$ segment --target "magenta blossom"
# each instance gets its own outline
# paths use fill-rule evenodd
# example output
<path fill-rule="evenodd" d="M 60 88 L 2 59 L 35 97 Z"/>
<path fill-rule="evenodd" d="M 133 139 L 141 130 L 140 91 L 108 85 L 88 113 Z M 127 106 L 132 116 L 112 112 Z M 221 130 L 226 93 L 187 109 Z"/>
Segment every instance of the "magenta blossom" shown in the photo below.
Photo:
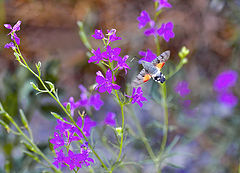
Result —
<path fill-rule="evenodd" d="M 20 39 L 15 32 L 20 30 L 21 21 L 18 21 L 13 27 L 9 24 L 4 24 L 4 27 L 11 30 L 11 32 L 7 35 L 11 34 L 11 39 L 16 42 L 17 45 L 21 44 L 20 43 Z M 12 43 L 7 43 L 5 46 L 5 48 L 11 48 L 9 47 L 14 48 L 15 48 L 14 44 L 11 42 Z"/>
<path fill-rule="evenodd" d="M 20 30 L 21 21 L 18 21 L 13 27 L 9 24 L 4 24 L 4 27 L 11 30 L 12 31 L 8 34 L 12 34 L 12 33 Z"/>
<path fill-rule="evenodd" d="M 232 70 L 227 70 L 225 71 L 224 71 L 218 75 L 214 81 L 213 87 L 215 91 L 219 92 L 227 90 L 229 87 L 233 87 L 236 83 L 238 78 L 238 73 L 236 71 Z"/>
<path fill-rule="evenodd" d="M 92 63 L 90 62 L 96 63 L 94 64 L 101 62 L 99 61 L 103 60 L 102 54 L 100 48 L 99 48 L 95 51 L 93 48 L 92 53 L 95 54 L 91 57 L 90 58 L 88 61 L 88 63 Z"/>
<path fill-rule="evenodd" d="M 90 97 L 89 101 L 89 105 L 94 107 L 96 111 L 97 110 L 101 110 L 100 109 L 104 103 L 101 99 L 101 97 L 99 93 L 97 93 L 91 96 Z"/>
<path fill-rule="evenodd" d="M 97 30 L 96 28 L 95 32 L 96 33 L 91 36 L 94 37 L 96 39 L 103 39 L 104 38 L 104 34 L 103 34 L 102 30 Z"/>
<path fill-rule="evenodd" d="M 63 152 L 63 149 L 59 150 L 61 151 L 57 151 L 56 149 L 55 153 L 56 151 L 56 158 L 53 159 L 56 160 L 52 163 L 58 168 L 59 168 L 59 163 L 61 167 L 66 167 L 66 164 L 64 162 L 65 156 Z"/>
<path fill-rule="evenodd" d="M 107 30 L 108 33 L 106 34 L 109 35 L 109 39 L 107 44 L 109 45 L 110 43 L 115 41 L 123 39 L 121 37 L 117 37 L 116 34 L 116 29 L 110 29 L 112 30 Z"/>
<path fill-rule="evenodd" d="M 116 123 L 115 116 L 116 118 L 116 114 L 112 112 L 108 112 L 105 118 L 104 123 L 111 126 L 115 127 Z"/>
<path fill-rule="evenodd" d="M 190 93 L 191 91 L 188 86 L 188 82 L 186 81 L 180 81 L 180 83 L 179 81 L 175 87 L 175 92 L 177 93 L 182 97 L 184 97 Z"/>
<path fill-rule="evenodd" d="M 83 132 L 86 137 L 90 136 L 90 132 L 93 126 L 94 127 L 96 126 L 96 122 L 91 120 L 89 116 L 85 116 L 87 117 L 84 117 L 84 123 L 83 128 L 82 125 L 82 118 L 80 117 L 78 118 L 77 123 L 78 126 L 81 127 L 82 127 L 82 129 Z M 79 129 L 77 128 L 75 128 L 75 132 L 79 135 L 78 136 L 83 138 L 83 136 Z"/>
<path fill-rule="evenodd" d="M 110 95 L 112 91 L 112 89 L 119 90 L 120 88 L 120 86 L 116 84 L 112 83 L 117 80 L 116 79 L 114 75 L 113 75 L 111 70 L 109 68 L 106 73 L 106 79 L 100 71 L 97 72 L 96 81 L 99 84 L 96 87 L 97 90 L 101 93 L 105 92 L 107 91 Z"/>
<path fill-rule="evenodd" d="M 235 95 L 234 96 L 232 92 L 228 91 L 226 92 L 219 93 L 218 98 L 218 102 L 224 104 L 226 106 L 231 107 L 235 107 L 238 103 L 238 99 Z"/>
<path fill-rule="evenodd" d="M 158 1 L 158 6 L 157 11 L 161 10 L 163 8 L 171 8 L 172 6 L 169 2 L 168 4 L 168 0 L 156 0 L 154 1 Z"/>
<path fill-rule="evenodd" d="M 127 69 L 129 69 L 131 68 L 127 65 L 126 60 L 127 60 L 129 56 L 127 55 L 126 55 L 122 58 L 123 57 L 118 57 L 118 59 L 116 61 L 119 63 L 117 65 L 114 69 L 114 70 L 118 68 L 120 70 L 124 69 L 125 70 L 125 74 L 127 74 Z"/>
<path fill-rule="evenodd" d="M 90 162 L 93 163 L 94 163 L 94 160 L 93 159 L 89 157 L 89 154 L 90 150 L 84 146 L 85 147 L 81 147 L 81 153 L 74 153 L 73 151 L 69 150 L 68 152 L 68 156 L 64 158 L 64 162 L 68 165 L 69 165 L 70 170 L 72 170 L 76 168 L 78 168 L 78 169 L 83 167 L 84 166 L 90 166 Z"/>
<path fill-rule="evenodd" d="M 108 61 L 108 59 L 111 63 L 114 59 L 115 61 L 118 60 L 119 55 L 121 51 L 121 48 L 110 48 L 112 47 L 108 45 L 105 52 L 102 53 L 102 55 L 105 59 L 105 61 Z"/>
<path fill-rule="evenodd" d="M 156 35 L 157 31 L 157 28 L 156 27 L 152 27 L 147 29 L 144 31 L 144 34 L 145 36 Z"/>
<path fill-rule="evenodd" d="M 71 97 L 70 96 L 69 101 L 70 102 L 65 102 L 62 104 L 66 107 L 68 103 L 70 104 L 71 115 L 73 116 L 74 114 L 74 110 L 80 106 L 80 105 L 79 101 L 75 102 L 73 97 Z"/>
<path fill-rule="evenodd" d="M 141 87 L 138 87 L 136 91 L 136 88 L 133 88 L 132 96 L 130 97 L 131 96 L 126 96 L 132 98 L 132 103 L 133 105 L 136 101 L 141 108 L 143 105 L 143 103 L 141 102 L 146 101 L 148 100 L 144 97 L 143 96 L 143 92 Z"/>
<path fill-rule="evenodd" d="M 170 39 L 170 38 L 174 38 L 175 35 L 173 31 L 172 32 L 174 25 L 173 27 L 173 23 L 171 22 L 169 22 L 165 24 L 163 23 L 161 27 L 161 29 L 160 27 L 157 31 L 160 37 L 161 35 L 165 40 L 166 41 L 168 42 Z"/>
<path fill-rule="evenodd" d="M 142 60 L 141 58 L 140 61 L 145 60 L 143 61 L 152 62 L 156 57 L 157 59 L 157 55 L 153 53 L 150 49 L 146 49 L 148 50 L 146 52 L 142 51 L 139 52 L 139 55 L 143 56 Z"/>
<path fill-rule="evenodd" d="M 139 29 L 140 29 L 146 26 L 148 22 L 149 23 L 151 20 L 151 19 L 148 13 L 144 10 L 144 11 L 141 12 L 139 17 L 137 17 L 137 19 L 139 22 Z"/>
<path fill-rule="evenodd" d="M 9 48 L 16 49 L 16 48 L 13 42 L 11 42 L 6 44 L 5 44 L 4 48 Z"/>
<path fill-rule="evenodd" d="M 94 110 L 99 110 L 102 106 L 104 103 L 101 99 L 100 94 L 98 93 L 94 94 L 89 97 L 90 93 L 87 90 L 83 85 L 79 85 L 79 89 L 81 90 L 80 99 L 78 102 L 80 107 L 85 107 L 88 111 L 91 105 L 92 106 L 96 109 Z"/>

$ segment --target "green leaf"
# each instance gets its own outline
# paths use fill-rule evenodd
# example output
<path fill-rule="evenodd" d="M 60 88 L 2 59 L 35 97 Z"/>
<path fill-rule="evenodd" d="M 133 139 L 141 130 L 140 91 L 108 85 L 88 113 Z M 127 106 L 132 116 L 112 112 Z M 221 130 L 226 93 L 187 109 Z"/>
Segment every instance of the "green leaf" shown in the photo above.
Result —
<path fill-rule="evenodd" d="M 35 64 L 40 78 L 41 74 L 41 62 L 40 61 L 36 64 Z"/>
<path fill-rule="evenodd" d="M 0 125 L 2 125 L 7 131 L 8 133 L 10 131 L 10 127 L 3 121 L 0 119 Z"/>
<path fill-rule="evenodd" d="M 29 125 L 28 127 L 28 121 L 22 109 L 20 109 L 19 112 L 20 112 L 21 120 L 25 128 L 28 129 Z"/>
<path fill-rule="evenodd" d="M 71 114 L 71 107 L 70 103 L 67 103 L 67 104 L 66 108 L 68 113 Z"/>
<path fill-rule="evenodd" d="M 173 140 L 169 146 L 167 148 L 165 152 L 168 153 L 172 150 L 175 145 L 176 145 L 180 138 L 179 136 L 175 136 Z"/>
<path fill-rule="evenodd" d="M 35 161 L 40 162 L 39 158 L 35 155 L 34 154 L 27 151 L 24 151 L 24 153 L 35 160 Z"/>
<path fill-rule="evenodd" d="M 30 82 L 30 83 L 34 89 L 40 92 L 43 92 L 32 82 Z"/>
<path fill-rule="evenodd" d="M 59 115 L 57 113 L 51 112 L 51 113 L 55 118 L 63 121 L 63 118 Z"/>
<path fill-rule="evenodd" d="M 20 143 L 24 144 L 27 149 L 34 152 L 37 152 L 30 144 L 23 140 L 21 140 Z"/>
<path fill-rule="evenodd" d="M 46 82 L 49 86 L 51 91 L 55 91 L 55 87 L 53 83 L 49 81 L 45 81 L 45 84 Z"/>
<path fill-rule="evenodd" d="M 177 165 L 176 165 L 172 163 L 167 162 L 167 165 L 174 168 L 180 169 L 184 168 L 184 167 Z"/>
<path fill-rule="evenodd" d="M 78 20 L 77 24 L 79 28 L 79 35 L 82 41 L 86 48 L 89 48 L 87 49 L 92 50 L 92 47 L 89 42 L 85 33 L 83 25 L 83 22 L 79 21 Z"/>

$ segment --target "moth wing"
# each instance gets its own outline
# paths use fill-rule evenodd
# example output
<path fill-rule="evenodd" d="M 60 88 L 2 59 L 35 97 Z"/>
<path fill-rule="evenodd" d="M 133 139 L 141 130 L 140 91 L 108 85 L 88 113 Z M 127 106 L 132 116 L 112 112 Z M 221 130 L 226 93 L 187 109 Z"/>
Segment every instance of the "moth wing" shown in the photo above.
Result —
<path fill-rule="evenodd" d="M 133 87 L 136 87 L 148 81 L 151 77 L 151 75 L 147 73 L 145 69 L 142 69 L 140 72 L 133 81 L 132 84 Z"/>
<path fill-rule="evenodd" d="M 152 64 L 158 68 L 159 68 L 160 71 L 161 69 L 164 65 L 167 60 L 169 59 L 170 55 L 170 51 L 168 50 L 166 51 L 161 54 L 156 58 L 152 61 Z"/>

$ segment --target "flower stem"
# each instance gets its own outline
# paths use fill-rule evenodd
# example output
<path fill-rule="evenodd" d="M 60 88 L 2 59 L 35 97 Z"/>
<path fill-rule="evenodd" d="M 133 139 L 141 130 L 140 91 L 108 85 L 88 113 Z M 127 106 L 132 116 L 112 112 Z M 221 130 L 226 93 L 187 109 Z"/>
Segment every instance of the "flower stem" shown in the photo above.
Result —
<path fill-rule="evenodd" d="M 152 149 L 152 148 L 149 143 L 144 132 L 140 123 L 137 117 L 136 116 L 136 115 L 132 109 L 132 108 L 131 106 L 131 111 L 132 113 L 130 114 L 132 117 L 138 130 L 140 134 L 141 139 L 143 142 L 150 157 L 154 162 L 156 159 L 156 157 Z"/>
<path fill-rule="evenodd" d="M 167 96 L 166 83 L 163 83 L 161 86 L 162 99 L 162 103 L 164 110 L 164 122 L 163 135 L 162 142 L 160 147 L 159 156 L 158 154 L 159 160 L 162 155 L 165 149 L 167 141 L 168 131 L 168 111 L 167 100 Z"/>
<path fill-rule="evenodd" d="M 118 162 L 121 156 L 123 145 L 123 135 L 124 121 L 124 114 L 123 105 L 121 102 L 120 106 L 121 108 L 122 122 L 122 131 L 120 144 L 120 148 L 118 156 L 116 162 Z"/>
<path fill-rule="evenodd" d="M 59 173 L 61 173 L 61 171 L 54 166 L 48 159 L 41 151 L 35 143 L 25 134 L 13 119 L 8 113 L 4 111 L 4 113 L 3 113 L 6 118 L 14 125 L 23 138 L 24 138 L 30 143 L 34 150 L 34 152 L 41 156 L 48 164 L 54 172 Z"/>
<path fill-rule="evenodd" d="M 25 68 L 27 68 L 33 75 L 37 77 L 37 78 L 40 82 L 46 91 L 59 105 L 67 115 L 71 121 L 80 131 L 86 142 L 88 142 L 88 145 L 90 149 L 91 149 L 93 153 L 101 163 L 105 170 L 108 171 L 108 169 L 107 167 L 96 152 L 88 141 L 87 137 L 86 137 L 81 128 L 81 127 L 78 126 L 71 115 L 70 114 L 62 104 L 59 100 L 58 96 L 52 93 L 47 87 L 39 75 L 38 75 L 30 68 L 25 60 L 22 55 L 18 46 L 15 41 L 15 44 L 17 48 L 17 50 L 14 50 L 20 57 L 23 62 L 25 66 Z"/>

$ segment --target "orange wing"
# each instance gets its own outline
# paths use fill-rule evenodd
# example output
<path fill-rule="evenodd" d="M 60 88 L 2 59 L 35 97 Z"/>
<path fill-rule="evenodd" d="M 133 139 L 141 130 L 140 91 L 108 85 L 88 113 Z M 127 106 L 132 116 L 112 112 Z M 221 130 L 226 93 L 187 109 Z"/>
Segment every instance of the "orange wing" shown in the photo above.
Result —
<path fill-rule="evenodd" d="M 146 74 L 143 78 L 143 82 L 146 82 L 151 79 L 151 75 L 150 74 Z"/>
<path fill-rule="evenodd" d="M 165 64 L 165 62 L 162 62 L 156 65 L 156 67 L 159 68 L 160 71 L 161 69 Z"/>
<path fill-rule="evenodd" d="M 137 87 L 145 82 L 147 82 L 151 77 L 151 75 L 147 73 L 145 69 L 142 69 L 135 79 L 133 80 L 132 85 L 133 87 Z"/>

